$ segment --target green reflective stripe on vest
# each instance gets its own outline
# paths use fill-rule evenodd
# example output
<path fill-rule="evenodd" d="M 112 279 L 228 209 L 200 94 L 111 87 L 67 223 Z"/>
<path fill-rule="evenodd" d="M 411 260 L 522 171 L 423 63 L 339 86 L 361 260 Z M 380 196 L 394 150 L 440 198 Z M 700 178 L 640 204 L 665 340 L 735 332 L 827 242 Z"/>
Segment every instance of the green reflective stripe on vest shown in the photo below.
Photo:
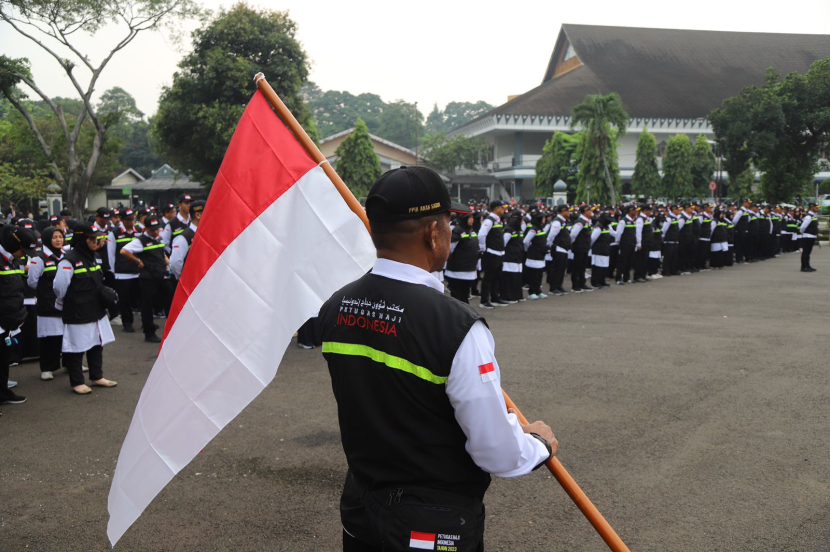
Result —
<path fill-rule="evenodd" d="M 758 220 L 758 217 L 752 217 L 751 216 L 750 221 L 753 221 Z"/>
<path fill-rule="evenodd" d="M 426 381 L 437 384 L 445 384 L 448 378 L 437 376 L 426 368 L 414 364 L 400 357 L 394 356 L 365 345 L 353 344 L 337 342 L 324 342 L 322 345 L 322 353 L 328 353 L 366 357 L 376 362 L 384 364 L 389 367 L 406 372 Z"/>
<path fill-rule="evenodd" d="M 51 266 L 49 267 L 45 267 L 43 270 L 43 272 L 52 271 L 56 271 L 57 267 L 55 266 Z"/>
<path fill-rule="evenodd" d="M 547 232 L 545 231 L 540 231 L 542 232 L 538 232 L 537 231 L 536 236 L 542 236 L 547 234 Z"/>
<path fill-rule="evenodd" d="M 20 269 L 12 269 L 10 270 L 0 271 L 0 275 L 8 275 L 21 274 L 21 275 L 25 273 L 24 270 Z"/>
<path fill-rule="evenodd" d="M 625 227 L 628 228 L 636 228 L 636 224 L 626 224 Z"/>
<path fill-rule="evenodd" d="M 163 243 L 159 244 L 157 244 L 149 246 L 144 246 L 144 251 L 156 249 L 165 247 L 165 244 Z"/>
<path fill-rule="evenodd" d="M 727 226 L 727 223 L 719 222 L 718 221 L 717 226 Z"/>
<path fill-rule="evenodd" d="M 691 219 L 692 221 L 697 220 L 699 220 L 699 217 L 695 216 L 697 217 L 694 217 Z"/>
<path fill-rule="evenodd" d="M 703 223 L 707 224 L 711 224 L 712 220 L 713 219 L 703 219 Z"/>
<path fill-rule="evenodd" d="M 122 243 L 134 241 L 132 240 L 136 238 L 131 237 L 127 237 L 125 238 L 121 238 L 116 240 L 116 243 Z"/>
<path fill-rule="evenodd" d="M 677 224 L 680 222 L 676 220 L 673 221 L 669 224 L 675 225 L 673 224 Z"/>
<path fill-rule="evenodd" d="M 503 228 L 503 224 L 495 224 L 491 227 L 494 228 Z"/>
<path fill-rule="evenodd" d="M 176 230 L 171 234 L 175 236 L 180 234 L 183 233 L 184 229 L 182 228 L 177 230 Z"/>
<path fill-rule="evenodd" d="M 601 231 L 601 234 L 608 234 L 611 232 L 608 230 L 605 230 Z"/>
<path fill-rule="evenodd" d="M 524 235 L 520 234 L 511 234 L 510 237 L 513 238 L 521 237 Z"/>
<path fill-rule="evenodd" d="M 74 273 L 77 274 L 91 272 L 93 272 L 101 270 L 101 266 L 99 265 L 95 265 L 97 266 L 90 267 L 89 269 L 85 268 L 79 268 L 74 270 Z"/>
<path fill-rule="evenodd" d="M 650 225 L 653 224 L 649 221 L 645 221 L 647 222 L 644 222 L 644 226 Z"/>
<path fill-rule="evenodd" d="M 459 237 L 463 238 L 467 238 L 470 237 L 470 234 L 464 233 Z"/>

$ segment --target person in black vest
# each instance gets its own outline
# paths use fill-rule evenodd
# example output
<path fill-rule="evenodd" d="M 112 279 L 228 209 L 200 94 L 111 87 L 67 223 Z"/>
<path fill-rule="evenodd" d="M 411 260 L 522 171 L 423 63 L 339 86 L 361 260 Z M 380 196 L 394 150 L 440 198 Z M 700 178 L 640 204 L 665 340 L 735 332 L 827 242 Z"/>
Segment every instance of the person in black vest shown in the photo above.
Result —
<path fill-rule="evenodd" d="M 689 255 L 687 271 L 690 273 L 697 273 L 699 271 L 696 265 L 699 249 L 701 226 L 701 219 L 700 215 L 701 209 L 697 202 L 693 202 L 691 213 L 692 217 L 690 222 L 691 226 L 691 242 L 688 254 Z"/>
<path fill-rule="evenodd" d="M 120 254 L 121 250 L 139 236 L 141 233 L 135 226 L 136 213 L 131 208 L 125 208 L 121 214 L 121 227 L 115 228 L 110 232 L 107 245 L 107 256 L 113 269 L 115 281 L 115 289 L 118 295 L 118 304 L 124 333 L 135 333 L 134 324 L 133 305 L 140 296 L 139 275 L 140 270 L 136 264 Z"/>
<path fill-rule="evenodd" d="M 748 225 L 748 262 L 753 263 L 759 261 L 761 256 L 760 251 L 760 234 L 759 211 L 760 209 L 758 204 L 753 203 L 750 207 L 750 215 Z"/>
<path fill-rule="evenodd" d="M 625 206 L 622 211 L 624 215 L 618 223 L 619 249 L 619 254 L 616 277 L 616 284 L 621 285 L 631 282 L 630 275 L 633 267 L 635 254 L 638 250 L 639 241 L 641 240 L 642 228 L 642 220 L 638 215 L 635 206 Z"/>
<path fill-rule="evenodd" d="M 570 233 L 567 229 L 568 221 L 567 217 L 570 211 L 568 206 L 563 204 L 558 206 L 554 209 L 556 215 L 551 222 L 548 234 L 548 247 L 550 251 L 552 259 L 550 269 L 548 273 L 548 282 L 550 290 L 555 296 L 561 296 L 567 293 L 563 287 L 564 278 L 568 260 L 568 253 L 571 248 L 571 242 Z"/>
<path fill-rule="evenodd" d="M 743 199 L 739 202 L 741 206 L 736 210 L 732 219 L 732 223 L 735 227 L 735 264 L 742 264 L 749 259 L 749 241 L 748 232 L 750 219 L 753 215 L 749 208 L 751 201 L 747 199 Z"/>
<path fill-rule="evenodd" d="M 173 278 L 173 289 L 177 286 L 183 270 L 184 264 L 196 233 L 200 219 L 204 210 L 205 200 L 196 200 L 189 204 L 190 212 L 190 220 L 188 224 L 183 223 L 179 231 L 174 235 L 171 243 L 170 268 Z"/>
<path fill-rule="evenodd" d="M 578 293 L 586 291 L 593 291 L 592 287 L 587 285 L 585 275 L 588 264 L 588 253 L 591 247 L 592 219 L 592 209 L 589 205 L 584 205 L 579 208 L 579 217 L 574 224 L 570 234 L 572 244 L 573 260 L 571 270 L 572 291 Z"/>
<path fill-rule="evenodd" d="M 24 284 L 24 302 L 27 312 L 27 320 L 21 328 L 21 333 L 16 336 L 18 343 L 13 346 L 11 359 L 16 363 L 20 363 L 24 359 L 36 358 L 40 357 L 39 348 L 39 341 L 37 335 L 37 322 L 36 291 L 27 285 L 27 277 L 29 261 L 35 256 L 24 255 L 17 260 L 24 273 L 20 276 Z M 40 241 L 40 234 L 34 221 L 29 218 L 21 218 L 16 221 L 16 226 L 32 233 L 39 249 Z"/>
<path fill-rule="evenodd" d="M 663 240 L 663 233 L 662 228 L 665 221 L 665 206 L 658 203 L 655 215 L 651 221 L 651 226 L 653 230 L 653 238 L 652 245 L 649 249 L 648 254 L 648 278 L 653 280 L 663 278 L 660 273 L 660 268 Z"/>
<path fill-rule="evenodd" d="M 634 266 L 634 282 L 643 283 L 647 281 L 649 252 L 651 250 L 654 240 L 651 218 L 652 206 L 647 204 L 642 207 L 636 222 L 637 244 L 635 249 Z"/>
<path fill-rule="evenodd" d="M 445 275 L 451 297 L 468 304 L 471 287 L 475 282 L 477 277 L 477 266 L 479 255 L 479 245 L 477 233 L 473 230 L 474 220 L 473 214 L 459 216 L 456 224 L 452 231 L 451 242 L 451 251 L 449 256 Z"/>
<path fill-rule="evenodd" d="M 695 255 L 695 251 L 693 243 L 693 207 L 691 203 L 685 203 L 681 205 L 682 209 L 678 217 L 679 241 L 678 253 L 680 269 L 680 274 L 687 275 L 692 273 Z"/>
<path fill-rule="evenodd" d="M 678 244 L 679 246 L 679 225 L 680 227 L 679 214 L 680 210 L 678 205 L 672 204 L 670 206 L 661 230 L 663 235 L 663 261 L 662 274 L 664 277 L 669 276 L 679 275 Z"/>
<path fill-rule="evenodd" d="M 39 342 L 41 379 L 45 381 L 54 379 L 53 372 L 59 370 L 60 366 L 64 326 L 62 318 L 62 312 L 55 307 L 57 299 L 53 287 L 58 265 L 64 256 L 64 236 L 60 229 L 55 227 L 48 227 L 42 234 L 42 250 L 30 259 L 27 281 L 30 288 L 36 291 L 37 299 L 37 335 Z"/>
<path fill-rule="evenodd" d="M 481 286 L 481 293 L 480 306 L 487 308 L 494 306 L 505 306 L 509 304 L 501 299 L 499 292 L 499 283 L 503 260 L 505 243 L 503 224 L 501 220 L 505 207 L 502 201 L 492 201 L 490 205 L 490 211 L 484 219 L 478 232 L 479 248 L 482 253 L 482 266 L 483 276 Z"/>
<path fill-rule="evenodd" d="M 699 240 L 695 267 L 699 270 L 706 271 L 711 250 L 711 239 L 713 224 L 713 205 L 706 203 L 702 206 L 702 210 L 699 215 L 700 219 L 699 230 Z"/>
<path fill-rule="evenodd" d="M 139 282 L 141 297 L 141 311 L 142 327 L 146 342 L 155 343 L 160 343 L 160 339 L 155 333 L 157 326 L 154 322 L 154 307 L 157 301 L 168 306 L 170 293 L 168 266 L 169 260 L 164 251 L 164 244 L 160 237 L 161 223 L 158 217 L 152 215 L 145 218 L 145 229 L 143 233 L 121 248 L 120 255 L 139 266 Z"/>
<path fill-rule="evenodd" d="M 436 548 L 436 536 L 441 534 L 442 546 L 460 550 L 483 551 L 484 510 L 482 501 L 492 474 L 511 478 L 529 473 L 555 453 L 558 445 L 549 427 L 540 421 L 523 427 L 505 408 L 492 335 L 477 310 L 444 294 L 442 285 L 429 273 L 443 266 L 450 249 L 449 211 L 469 212 L 464 206 L 453 204 L 439 175 L 426 167 L 404 167 L 387 172 L 373 185 L 365 203 L 378 258 L 371 272 L 336 292 L 321 308 L 322 350 L 330 372 L 348 470 L 340 504 L 344 552 L 401 552 L 415 546 Z M 372 303 L 371 309 L 352 306 L 356 299 Z M 419 504 L 431 504 L 431 509 L 418 508 Z"/>
<path fill-rule="evenodd" d="M 545 226 L 545 215 L 534 208 L 530 210 L 531 218 L 531 226 L 525 235 L 523 243 L 526 254 L 524 270 L 527 271 L 528 299 L 533 300 L 543 299 L 548 296 L 542 292 L 541 287 L 546 264 L 545 259 L 547 251 L 547 230 Z"/>
<path fill-rule="evenodd" d="M 503 263 L 500 289 L 502 299 L 510 303 L 521 302 L 525 301 L 523 290 L 523 261 L 525 254 L 523 242 L 524 238 L 522 227 L 524 214 L 520 211 L 514 211 L 510 216 L 505 227 L 505 254 L 503 258 Z"/>
<path fill-rule="evenodd" d="M 724 266 L 733 266 L 735 258 L 735 250 L 736 228 L 733 220 L 736 215 L 737 205 L 733 202 L 729 202 L 726 207 L 726 212 L 724 216 L 724 221 L 727 225 L 727 249 L 724 258 Z"/>
<path fill-rule="evenodd" d="M 591 239 L 592 245 L 592 253 L 591 260 L 592 264 L 591 285 L 596 289 L 601 289 L 610 287 L 606 281 L 606 276 L 610 266 L 611 245 L 615 239 L 610 230 L 611 216 L 606 213 L 602 213 L 592 231 Z"/>
<path fill-rule="evenodd" d="M 726 263 L 726 256 L 729 249 L 728 244 L 728 229 L 729 223 L 724 210 L 720 208 L 714 212 L 710 238 L 710 245 L 711 269 L 722 269 Z"/>
<path fill-rule="evenodd" d="M 819 209 L 817 203 L 810 203 L 808 211 L 804 217 L 800 227 L 802 252 L 801 259 L 801 272 L 814 272 L 818 269 L 813 268 L 810 263 L 810 259 L 815 240 L 818 238 L 818 213 Z"/>
<path fill-rule="evenodd" d="M 23 257 L 33 257 L 36 253 L 37 241 L 31 230 L 5 225 L 0 228 L 0 404 L 21 404 L 26 401 L 26 397 L 17 394 L 9 389 L 9 370 L 11 346 L 16 342 L 21 326 L 26 322 L 27 312 L 24 302 L 24 289 L 26 285 L 23 280 L 24 270 L 18 261 Z"/>
<path fill-rule="evenodd" d="M 91 385 L 101 387 L 113 387 L 118 384 L 103 377 L 103 347 L 114 340 L 106 309 L 102 269 L 96 252 L 105 247 L 106 234 L 89 223 L 79 223 L 75 229 L 71 251 L 59 262 L 53 284 L 58 309 L 62 311 L 62 318 L 65 326 L 62 344 L 62 351 L 70 382 L 74 392 L 83 395 L 91 393 L 91 388 L 85 384 L 83 372 L 83 358 L 86 353 Z"/>

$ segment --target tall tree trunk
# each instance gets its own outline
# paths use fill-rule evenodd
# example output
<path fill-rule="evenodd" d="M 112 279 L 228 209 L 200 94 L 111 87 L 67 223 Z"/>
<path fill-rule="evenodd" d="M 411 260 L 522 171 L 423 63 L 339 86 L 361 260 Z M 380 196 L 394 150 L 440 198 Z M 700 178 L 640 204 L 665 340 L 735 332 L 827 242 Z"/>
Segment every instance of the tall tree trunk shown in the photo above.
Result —
<path fill-rule="evenodd" d="M 600 151 L 604 169 L 610 194 L 611 204 L 616 206 L 616 199 L 615 190 L 611 179 L 606 160 L 604 149 L 600 146 Z"/>

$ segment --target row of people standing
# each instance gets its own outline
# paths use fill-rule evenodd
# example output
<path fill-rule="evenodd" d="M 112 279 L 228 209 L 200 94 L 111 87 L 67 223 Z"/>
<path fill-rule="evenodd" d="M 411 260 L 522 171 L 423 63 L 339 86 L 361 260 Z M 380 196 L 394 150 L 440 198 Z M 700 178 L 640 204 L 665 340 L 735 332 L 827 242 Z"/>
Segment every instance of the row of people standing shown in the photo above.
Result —
<path fill-rule="evenodd" d="M 40 233 L 25 219 L 2 228 L 3 245 L 12 248 L 0 251 L 8 268 L 0 281 L 4 309 L 14 313 L 19 300 L 23 312 L 34 309 L 42 380 L 51 380 L 61 364 L 67 369 L 73 391 L 87 395 L 92 389 L 85 383 L 83 360 L 85 354 L 92 386 L 112 387 L 117 384 L 103 377 L 103 347 L 114 340 L 108 310 L 114 310 L 126 332 L 132 332 L 132 309 L 136 301 L 140 302 L 145 341 L 159 343 L 153 316 L 159 300 L 169 301 L 172 297 L 170 273 L 175 283 L 180 275 L 204 207 L 204 201 L 193 201 L 187 196 L 187 219 L 181 220 L 182 210 L 164 208 L 162 218 L 147 211 L 137 213 L 129 208 L 112 212 L 100 208 L 93 222 L 64 221 L 61 217 L 52 217 L 51 224 Z M 0 403 L 20 403 L 26 398 L 7 390 L 9 347 L 4 345 L 0 379 Z M 28 314 L 22 321 L 6 317 L 0 323 L 6 344 L 12 345 L 27 322 Z M 169 241 L 163 241 L 165 230 Z"/>
<path fill-rule="evenodd" d="M 480 296 L 480 307 L 488 309 L 525 301 L 523 288 L 528 290 L 528 299 L 536 300 L 548 297 L 542 290 L 542 280 L 546 274 L 550 293 L 560 295 L 570 292 L 580 293 L 610 287 L 609 280 L 621 285 L 646 282 L 664 277 L 682 275 L 770 258 L 782 254 L 802 250 L 802 272 L 815 271 L 808 262 L 812 245 L 818 235 L 818 206 L 812 203 L 807 210 L 782 206 L 758 205 L 744 199 L 740 204 L 714 205 L 706 203 L 688 202 L 669 205 L 571 206 L 516 208 L 510 209 L 500 201 L 493 201 L 487 211 L 461 216 L 454 221 L 450 255 L 444 273 L 451 296 L 467 303 L 472 296 Z M 564 290 L 565 275 L 570 274 L 571 290 Z"/>

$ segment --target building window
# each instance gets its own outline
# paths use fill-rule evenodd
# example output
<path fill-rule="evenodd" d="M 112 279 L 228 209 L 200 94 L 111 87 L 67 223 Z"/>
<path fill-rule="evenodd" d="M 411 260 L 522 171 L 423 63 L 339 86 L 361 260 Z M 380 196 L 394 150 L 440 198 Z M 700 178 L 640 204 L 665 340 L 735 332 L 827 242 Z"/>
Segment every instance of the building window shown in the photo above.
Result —
<path fill-rule="evenodd" d="M 565 53 L 563 57 L 563 61 L 566 61 L 574 57 L 576 57 L 576 53 L 572 45 L 569 43 L 567 46 Z"/>
<path fill-rule="evenodd" d="M 658 157 L 662 158 L 666 156 L 665 155 L 667 147 L 667 142 L 665 141 L 661 141 L 658 145 Z"/>

